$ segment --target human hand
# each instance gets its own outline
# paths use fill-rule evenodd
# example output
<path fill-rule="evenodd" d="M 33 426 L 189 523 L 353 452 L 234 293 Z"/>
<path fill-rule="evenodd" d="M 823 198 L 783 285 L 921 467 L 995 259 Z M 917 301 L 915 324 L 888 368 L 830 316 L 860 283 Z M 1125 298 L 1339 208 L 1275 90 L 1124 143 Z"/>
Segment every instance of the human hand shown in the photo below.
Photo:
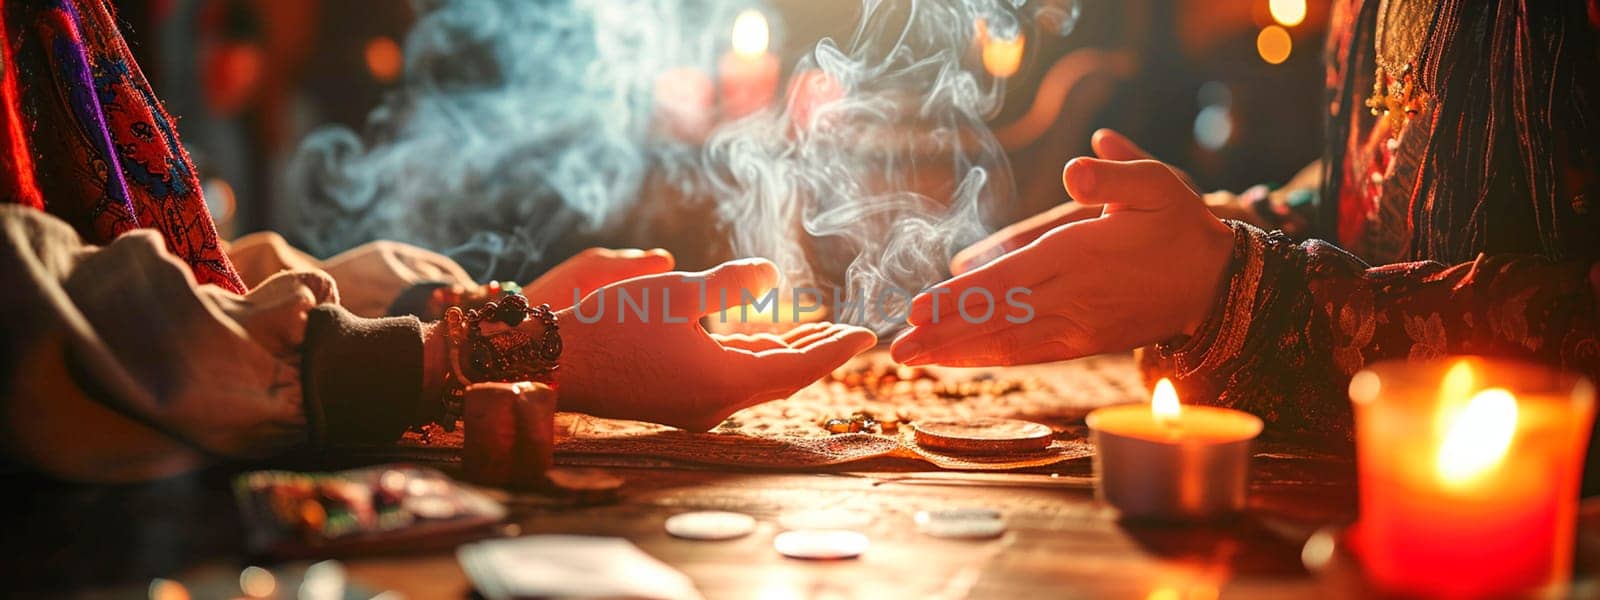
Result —
<path fill-rule="evenodd" d="M 609 249 L 596 247 L 587 249 L 557 265 L 523 288 L 523 295 L 529 299 L 531 305 L 548 304 L 555 310 L 572 307 L 575 301 L 604 286 L 635 277 L 664 273 L 672 270 L 675 264 L 674 255 L 663 249 L 642 250 L 634 249 Z"/>
<path fill-rule="evenodd" d="M 890 351 L 896 360 L 911 365 L 935 363 L 957 366 L 983 366 L 1035 363 L 1129 349 L 1192 332 L 1209 314 L 1231 257 L 1233 234 L 1230 228 L 1211 214 L 1181 175 L 1163 163 L 1149 160 L 1119 161 L 1079 158 L 1069 162 L 1063 172 L 1064 187 L 1081 203 L 1104 206 L 1104 216 L 1060 226 L 1016 251 L 937 286 L 949 293 L 924 293 L 913 299 L 909 320 L 913 327 L 895 341 Z M 984 314 L 983 294 L 962 294 L 967 289 L 988 289 L 994 298 L 1020 286 L 1031 292 L 1021 297 L 1034 309 L 1029 318 L 993 318 L 974 323 L 958 314 L 958 303 L 972 314 Z"/>
<path fill-rule="evenodd" d="M 585 297 L 578 306 L 559 311 L 560 329 L 565 350 L 556 376 L 561 409 L 606 417 L 653 421 L 692 430 L 708 430 L 741 408 L 788 396 L 876 344 L 875 334 L 863 328 L 827 323 L 806 324 L 779 336 L 711 336 L 700 326 L 699 317 L 721 310 L 719 298 L 741 298 L 741 291 L 758 296 L 777 284 L 777 268 L 766 260 L 748 259 L 723 264 L 710 270 L 696 273 L 673 272 L 635 278 L 609 285 Z M 642 302 L 643 316 L 634 308 Z M 622 302 L 625 293 L 632 303 Z"/>
<path fill-rule="evenodd" d="M 266 279 L 242 296 L 224 292 L 217 288 L 202 288 L 203 292 L 215 294 L 217 306 L 243 328 L 252 341 L 273 355 L 283 357 L 297 352 L 303 342 L 309 311 L 318 304 L 339 302 L 339 292 L 332 278 L 323 272 L 310 270 L 293 270 L 280 272 Z"/>
<path fill-rule="evenodd" d="M 1097 204 L 1070 200 L 1052 208 L 1001 229 L 958 253 L 952 258 L 950 266 L 953 275 L 961 275 L 1028 244 L 1054 229 L 1066 224 L 1099 217 L 1103 208 Z M 1098 158 L 1115 161 L 1154 160 L 1151 155 L 1123 135 L 1111 129 L 1099 129 L 1091 137 L 1091 146 Z M 1173 169 L 1191 189 L 1196 189 L 1188 175 Z"/>

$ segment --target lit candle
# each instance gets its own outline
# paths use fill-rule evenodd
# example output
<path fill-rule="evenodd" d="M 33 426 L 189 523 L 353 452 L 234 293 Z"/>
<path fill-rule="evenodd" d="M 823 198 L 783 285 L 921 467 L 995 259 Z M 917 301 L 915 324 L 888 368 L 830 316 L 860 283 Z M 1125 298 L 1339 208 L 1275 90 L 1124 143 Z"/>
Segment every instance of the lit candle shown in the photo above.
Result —
<path fill-rule="evenodd" d="M 1594 408 L 1594 389 L 1582 378 L 1542 367 L 1471 358 L 1420 364 L 1384 363 L 1357 374 L 1349 385 L 1356 423 L 1361 518 L 1350 534 L 1354 548 L 1372 582 L 1386 591 L 1434 596 L 1501 596 L 1535 592 L 1560 592 L 1570 575 L 1579 484 Z"/>
<path fill-rule="evenodd" d="M 990 75 L 1001 79 L 1008 78 L 1015 74 L 1020 68 L 1026 45 L 1026 35 L 1019 31 L 1009 36 L 991 35 L 986 20 L 979 18 L 976 22 L 976 40 L 979 45 L 980 53 L 985 69 Z"/>
<path fill-rule="evenodd" d="M 1124 517 L 1169 519 L 1208 517 L 1241 510 L 1247 497 L 1251 443 L 1264 427 L 1261 419 L 1244 412 L 1224 408 L 1181 405 L 1172 383 L 1164 378 L 1156 384 L 1151 403 L 1105 407 L 1091 412 L 1086 419 L 1096 451 L 1094 461 L 1098 478 L 1097 497 L 1118 509 Z"/>
<path fill-rule="evenodd" d="M 725 117 L 735 120 L 769 106 L 775 94 L 779 72 L 778 59 L 768 52 L 769 38 L 768 23 L 760 11 L 746 10 L 738 15 L 734 22 L 731 39 L 732 50 L 724 55 L 719 64 L 722 110 Z"/>

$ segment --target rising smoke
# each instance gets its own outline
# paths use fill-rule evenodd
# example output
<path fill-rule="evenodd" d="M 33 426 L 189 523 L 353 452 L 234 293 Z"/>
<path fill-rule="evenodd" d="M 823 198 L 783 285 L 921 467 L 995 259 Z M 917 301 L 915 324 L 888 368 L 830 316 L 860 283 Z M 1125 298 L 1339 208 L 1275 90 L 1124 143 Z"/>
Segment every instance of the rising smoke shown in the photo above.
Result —
<path fill-rule="evenodd" d="M 918 290 L 942 279 L 951 254 L 985 234 L 984 210 L 1010 201 L 1014 189 L 1007 159 L 985 124 L 1002 102 L 1003 83 L 987 76 L 972 49 L 980 21 L 988 35 L 1018 36 L 1022 3 L 993 0 L 873 1 L 862 3 L 854 33 L 842 42 L 822 38 L 786 72 L 795 83 L 772 108 L 717 126 L 703 142 L 686 143 L 661 133 L 655 87 L 662 74 L 686 67 L 712 72 L 727 43 L 727 26 L 746 4 L 729 0 L 434 0 L 418 3 L 419 20 L 406 40 L 404 81 L 370 116 L 364 136 L 338 127 L 309 135 L 291 166 L 289 193 L 302 217 L 297 239 L 322 255 L 377 238 L 397 239 L 443 250 L 479 276 L 529 280 L 538 274 L 528 269 L 567 233 L 606 227 L 636 203 L 647 178 L 710 203 L 737 256 L 763 256 L 778 262 L 791 286 L 844 288 L 851 297 L 875 299 L 893 290 Z M 886 332 L 897 324 L 859 306 L 831 316 Z"/>

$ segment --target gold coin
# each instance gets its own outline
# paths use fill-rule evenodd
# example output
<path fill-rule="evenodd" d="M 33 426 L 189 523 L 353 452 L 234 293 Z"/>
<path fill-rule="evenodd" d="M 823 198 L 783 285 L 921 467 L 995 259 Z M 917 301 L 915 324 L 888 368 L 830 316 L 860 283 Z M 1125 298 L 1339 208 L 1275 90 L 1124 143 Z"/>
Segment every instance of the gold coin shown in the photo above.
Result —
<path fill-rule="evenodd" d="M 975 419 L 921 421 L 913 424 L 916 442 L 923 447 L 944 451 L 964 453 L 1000 453 L 1044 450 L 1051 443 L 1053 432 L 1048 426 L 1030 421 L 1000 418 L 973 418 Z"/>

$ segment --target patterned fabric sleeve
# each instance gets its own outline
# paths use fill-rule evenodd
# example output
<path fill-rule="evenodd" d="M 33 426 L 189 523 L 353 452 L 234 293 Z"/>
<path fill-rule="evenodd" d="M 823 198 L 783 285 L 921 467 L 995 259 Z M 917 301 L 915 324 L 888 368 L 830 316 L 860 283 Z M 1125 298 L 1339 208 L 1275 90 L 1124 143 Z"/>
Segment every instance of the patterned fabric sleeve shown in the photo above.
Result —
<path fill-rule="evenodd" d="M 240 294 L 247 290 L 219 243 L 218 233 L 205 204 L 193 162 L 180 144 L 174 119 L 163 109 L 121 36 L 107 0 L 0 0 L 0 18 L 5 30 L 5 87 L 0 87 L 1 115 L 6 121 L 8 166 L 32 185 L 26 187 L 1 180 L 0 199 L 38 207 L 69 222 L 88 243 L 105 244 L 136 228 L 159 230 L 168 250 L 186 262 L 196 279 Z M 38 196 L 20 197 L 14 190 L 34 187 Z"/>
<path fill-rule="evenodd" d="M 1317 239 L 1297 244 L 1281 233 L 1267 233 L 1243 223 L 1231 222 L 1236 240 L 1232 272 L 1215 315 L 1192 337 L 1145 354 L 1146 377 L 1171 376 L 1186 399 L 1243 409 L 1263 417 L 1275 432 L 1349 439 L 1351 424 L 1346 389 L 1349 378 L 1367 363 L 1392 358 L 1423 360 L 1453 354 L 1472 354 L 1544 362 L 1594 376 L 1600 372 L 1600 318 L 1596 298 L 1600 283 L 1600 263 L 1551 261 L 1533 256 L 1480 256 L 1477 260 L 1452 266 L 1434 262 L 1402 263 L 1373 268 L 1339 248 Z"/>

